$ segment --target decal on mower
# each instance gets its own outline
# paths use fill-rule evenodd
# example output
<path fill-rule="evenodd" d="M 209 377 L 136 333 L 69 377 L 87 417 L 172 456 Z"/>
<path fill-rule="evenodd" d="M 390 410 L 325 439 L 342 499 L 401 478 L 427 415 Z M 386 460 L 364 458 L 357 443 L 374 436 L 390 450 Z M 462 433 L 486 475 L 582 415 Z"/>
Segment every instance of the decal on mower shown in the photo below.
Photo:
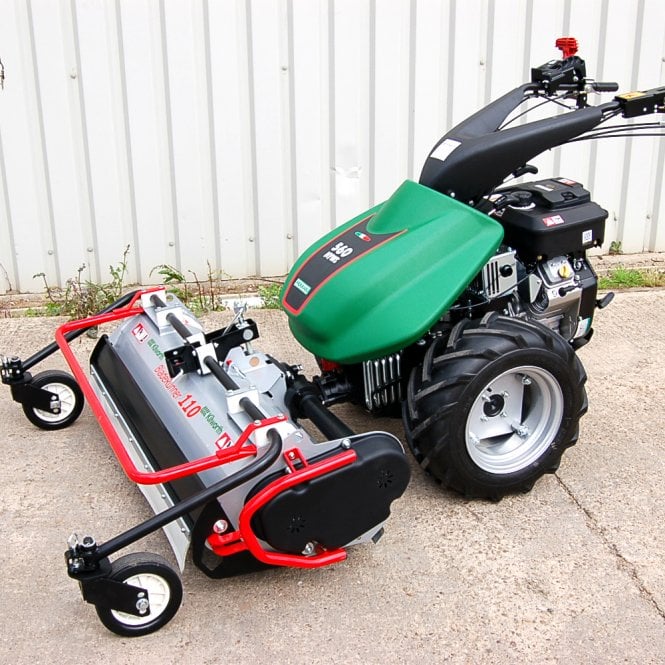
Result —
<path fill-rule="evenodd" d="M 391 239 L 402 233 L 402 231 L 389 234 L 370 234 L 366 227 L 375 215 L 370 215 L 341 233 L 324 246 L 315 252 L 300 268 L 289 285 L 282 302 L 286 310 L 293 314 L 297 314 L 314 293 L 337 273 L 364 255 L 370 252 Z"/>
<path fill-rule="evenodd" d="M 555 216 L 546 217 L 542 219 L 543 222 L 548 228 L 554 226 L 560 225 L 565 223 L 565 220 L 559 215 L 553 215 Z"/>
<path fill-rule="evenodd" d="M 142 323 L 138 323 L 132 330 L 133 335 L 139 343 L 145 342 L 149 335 L 149 332 L 145 328 Z"/>

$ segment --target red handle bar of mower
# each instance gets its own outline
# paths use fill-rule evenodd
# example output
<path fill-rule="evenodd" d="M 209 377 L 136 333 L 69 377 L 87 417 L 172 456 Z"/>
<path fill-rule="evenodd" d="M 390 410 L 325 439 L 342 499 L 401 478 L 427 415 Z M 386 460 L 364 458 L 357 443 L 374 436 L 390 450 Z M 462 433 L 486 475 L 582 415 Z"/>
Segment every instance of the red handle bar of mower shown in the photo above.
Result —
<path fill-rule="evenodd" d="M 66 337 L 68 333 L 119 320 L 143 313 L 143 308 L 136 302 L 144 295 L 161 289 L 163 287 L 150 287 L 136 292 L 128 304 L 112 311 L 65 323 L 56 330 L 55 339 L 116 456 L 127 476 L 134 482 L 147 485 L 171 482 L 178 479 L 257 454 L 256 445 L 247 444 L 250 436 L 257 430 L 272 426 L 287 419 L 284 415 L 274 416 L 250 423 L 234 444 L 209 456 L 157 471 L 150 472 L 140 471 L 127 452 L 119 435 L 91 385 L 87 376 L 70 347 Z"/>

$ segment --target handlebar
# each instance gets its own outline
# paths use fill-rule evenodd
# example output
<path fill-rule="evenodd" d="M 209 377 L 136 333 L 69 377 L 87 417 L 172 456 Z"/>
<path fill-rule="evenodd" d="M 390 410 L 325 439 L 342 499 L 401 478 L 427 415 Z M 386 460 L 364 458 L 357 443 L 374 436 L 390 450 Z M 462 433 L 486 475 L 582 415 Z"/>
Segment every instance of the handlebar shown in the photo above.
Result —
<path fill-rule="evenodd" d="M 588 83 L 592 90 L 599 93 L 608 92 L 616 92 L 619 88 L 618 83 L 614 82 L 604 82 L 592 81 Z"/>

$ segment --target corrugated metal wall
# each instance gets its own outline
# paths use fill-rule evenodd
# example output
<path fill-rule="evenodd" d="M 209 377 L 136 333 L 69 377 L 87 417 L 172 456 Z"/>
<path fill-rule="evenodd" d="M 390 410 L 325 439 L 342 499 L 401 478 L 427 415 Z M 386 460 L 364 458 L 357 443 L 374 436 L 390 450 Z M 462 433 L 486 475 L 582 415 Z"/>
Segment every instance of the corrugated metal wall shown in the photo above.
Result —
<path fill-rule="evenodd" d="M 284 274 L 300 252 L 323 232 L 387 196 L 405 178 L 417 178 L 425 155 L 446 129 L 493 98 L 528 78 L 530 68 L 555 56 L 554 38 L 571 33 L 578 38 L 591 75 L 619 82 L 623 89 L 651 87 L 665 82 L 665 4 L 660 0 L 55 0 L 0 0 L 0 56 L 6 68 L 5 91 L 0 93 L 0 290 L 39 291 L 35 273 L 45 272 L 51 284 L 61 284 L 85 262 L 85 277 L 104 281 L 129 244 L 129 280 L 149 282 L 151 268 L 164 262 L 205 276 L 209 265 L 232 277 Z M 624 251 L 665 250 L 664 141 L 645 138 L 578 144 L 539 158 L 542 176 L 561 174 L 591 186 L 596 200 L 610 211 L 606 242 L 621 241 Z"/>

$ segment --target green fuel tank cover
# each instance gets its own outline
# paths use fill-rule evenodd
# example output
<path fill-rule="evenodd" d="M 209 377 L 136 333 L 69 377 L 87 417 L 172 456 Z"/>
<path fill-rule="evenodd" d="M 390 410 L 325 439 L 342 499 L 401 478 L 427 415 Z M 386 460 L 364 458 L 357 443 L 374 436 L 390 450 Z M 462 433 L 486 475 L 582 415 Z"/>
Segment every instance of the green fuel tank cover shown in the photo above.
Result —
<path fill-rule="evenodd" d="M 378 358 L 404 348 L 420 339 L 450 307 L 500 245 L 504 232 L 500 224 L 486 215 L 445 195 L 411 181 L 405 181 L 389 199 L 335 229 L 315 243 L 300 256 L 287 278 L 281 294 L 281 303 L 287 313 L 291 330 L 297 340 L 312 353 L 323 358 L 345 364 Z"/>

